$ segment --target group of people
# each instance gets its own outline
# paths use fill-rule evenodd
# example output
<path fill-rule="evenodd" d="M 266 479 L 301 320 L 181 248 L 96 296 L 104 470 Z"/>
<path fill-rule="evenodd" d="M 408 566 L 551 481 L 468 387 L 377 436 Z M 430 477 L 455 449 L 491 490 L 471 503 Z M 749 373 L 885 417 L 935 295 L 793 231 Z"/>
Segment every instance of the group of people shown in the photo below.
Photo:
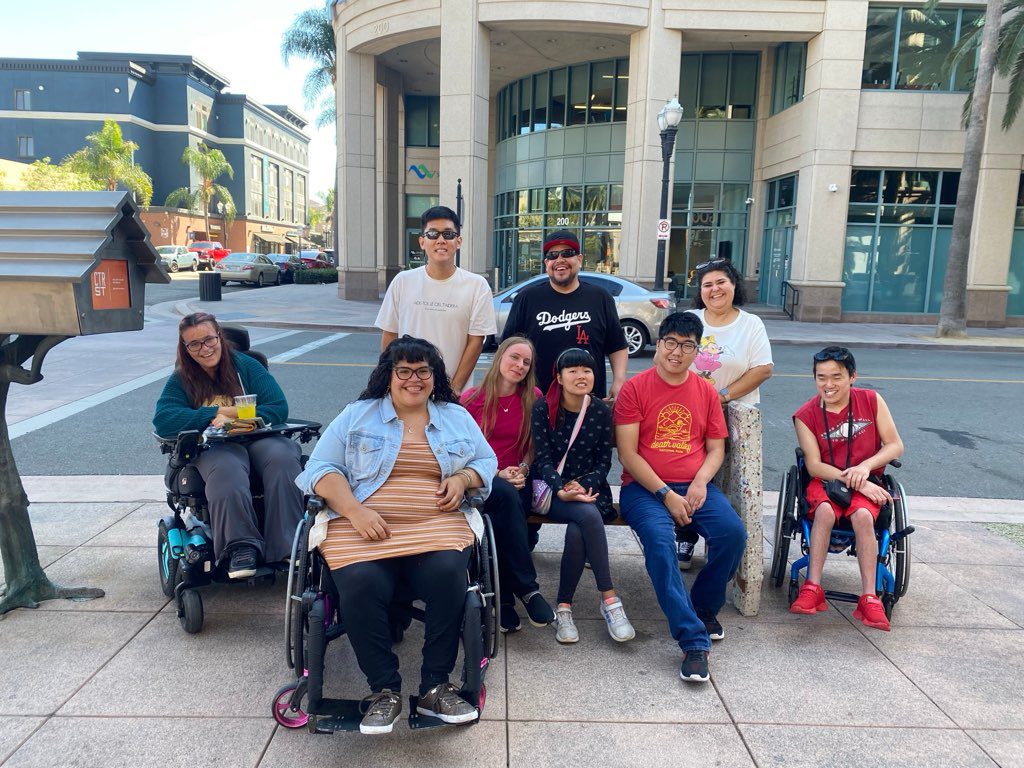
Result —
<path fill-rule="evenodd" d="M 423 213 L 420 244 L 428 256 L 426 266 L 399 274 L 389 287 L 376 322 L 383 332 L 382 352 L 364 391 L 330 424 L 301 472 L 294 442 L 274 439 L 218 444 L 200 457 L 217 551 L 233 577 L 249 576 L 258 561 L 285 558 L 304 494 L 318 494 L 327 502 L 309 537 L 330 568 L 344 614 L 361 618 L 345 627 L 371 692 L 364 702 L 363 733 L 389 733 L 402 708 L 398 660 L 392 649 L 388 610 L 399 581 L 410 583 L 427 607 L 418 710 L 450 723 L 470 722 L 479 715 L 448 679 L 455 664 L 471 546 L 483 531 L 482 518 L 466 500 L 469 489 L 482 495 L 497 539 L 501 585 L 500 628 L 507 633 L 521 629 L 517 599 L 534 627 L 554 624 L 556 641 L 570 645 L 581 638 L 572 616 L 574 595 L 587 565 L 592 569 L 607 630 L 617 643 L 636 636 L 613 582 L 604 524 L 617 516 L 608 481 L 614 447 L 623 467 L 618 513 L 637 535 L 660 607 L 683 654 L 679 674 L 684 681 L 708 681 L 710 644 L 726 635 L 717 615 L 741 560 L 747 535 L 741 520 L 713 480 L 725 456 L 726 422 L 723 407 L 734 400 L 755 404 L 774 364 L 763 322 L 743 310 L 743 280 L 727 259 L 698 264 L 696 309 L 669 315 L 660 326 L 652 367 L 628 380 L 626 344 L 611 295 L 578 279 L 583 260 L 575 234 L 559 230 L 544 241 L 546 281 L 517 294 L 493 361 L 478 386 L 472 376 L 486 337 L 497 334 L 489 289 L 483 278 L 455 266 L 461 227 L 455 212 L 440 206 Z M 888 408 L 874 392 L 852 388 L 856 371 L 850 351 L 831 347 L 814 356 L 818 393 L 793 416 L 813 481 L 807 495 L 814 515 L 809 577 L 791 610 L 806 614 L 827 608 L 819 582 L 832 524 L 845 514 L 851 518 L 865 582 L 857 616 L 870 626 L 889 628 L 874 592 L 873 520 L 887 495 L 870 479 L 903 450 Z M 162 394 L 154 421 L 160 435 L 236 419 L 232 396 L 257 392 L 257 413 L 270 423 L 288 416 L 283 394 L 263 367 L 229 348 L 212 315 L 192 315 L 181 322 L 177 369 Z M 526 519 L 533 513 L 566 525 L 555 608 L 542 595 L 532 554 L 538 532 Z M 248 488 L 249 471 L 263 475 L 267 525 L 258 531 Z M 854 491 L 849 509 L 837 509 L 821 489 L 821 481 L 839 478 Z M 706 563 L 687 592 L 680 570 L 688 569 L 697 537 L 706 539 Z"/>

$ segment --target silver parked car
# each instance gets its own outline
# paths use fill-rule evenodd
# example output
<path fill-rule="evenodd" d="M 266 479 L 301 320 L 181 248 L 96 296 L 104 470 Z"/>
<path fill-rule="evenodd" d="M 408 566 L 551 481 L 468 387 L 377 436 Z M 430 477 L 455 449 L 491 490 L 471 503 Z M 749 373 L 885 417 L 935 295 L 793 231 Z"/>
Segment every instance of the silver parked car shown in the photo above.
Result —
<path fill-rule="evenodd" d="M 176 272 L 180 269 L 191 269 L 194 271 L 198 271 L 199 261 L 197 254 L 189 251 L 187 246 L 179 245 L 164 245 L 157 248 L 160 259 L 170 272 Z"/>
<path fill-rule="evenodd" d="M 656 340 L 659 326 L 663 319 L 675 310 L 675 295 L 667 291 L 654 292 L 616 275 L 580 272 L 579 277 L 582 281 L 601 287 L 612 295 L 626 339 L 630 358 L 639 355 L 652 340 Z M 493 300 L 497 324 L 497 338 L 501 337 L 514 298 L 522 289 L 549 278 L 545 273 L 528 279 L 495 294 Z"/>
<path fill-rule="evenodd" d="M 281 275 L 278 266 L 264 254 L 243 252 L 230 254 L 214 265 L 214 270 L 220 273 L 222 285 L 232 280 L 243 282 L 248 282 L 260 287 L 266 284 L 281 285 Z"/>

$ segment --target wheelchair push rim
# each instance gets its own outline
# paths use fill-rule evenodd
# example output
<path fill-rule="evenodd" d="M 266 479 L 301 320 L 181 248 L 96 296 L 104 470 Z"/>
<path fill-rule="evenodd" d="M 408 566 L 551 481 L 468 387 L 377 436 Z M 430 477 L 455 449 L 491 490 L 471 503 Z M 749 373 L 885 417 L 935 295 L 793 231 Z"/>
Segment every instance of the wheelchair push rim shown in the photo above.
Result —
<path fill-rule="evenodd" d="M 794 507 L 797 502 L 796 496 L 798 485 L 798 469 L 794 466 L 784 475 L 777 504 L 772 562 L 770 577 L 775 588 L 781 587 L 785 580 L 787 573 L 788 556 L 791 539 L 792 526 L 787 530 L 786 521 L 792 519 Z"/>

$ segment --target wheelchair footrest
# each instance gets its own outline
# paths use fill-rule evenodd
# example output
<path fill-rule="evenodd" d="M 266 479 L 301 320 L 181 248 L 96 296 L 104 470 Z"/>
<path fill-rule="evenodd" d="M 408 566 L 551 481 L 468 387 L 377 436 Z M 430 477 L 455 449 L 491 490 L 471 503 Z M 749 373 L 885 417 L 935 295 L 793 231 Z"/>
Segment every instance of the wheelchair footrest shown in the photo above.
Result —
<path fill-rule="evenodd" d="M 318 702 L 315 713 L 311 711 L 310 715 L 316 714 L 316 733 L 326 733 L 359 731 L 359 726 L 363 716 L 360 710 L 361 700 L 334 699 L 324 698 Z"/>
<path fill-rule="evenodd" d="M 825 590 L 825 595 L 826 599 L 848 602 L 857 603 L 860 598 L 860 595 L 851 593 L 829 590 Z"/>

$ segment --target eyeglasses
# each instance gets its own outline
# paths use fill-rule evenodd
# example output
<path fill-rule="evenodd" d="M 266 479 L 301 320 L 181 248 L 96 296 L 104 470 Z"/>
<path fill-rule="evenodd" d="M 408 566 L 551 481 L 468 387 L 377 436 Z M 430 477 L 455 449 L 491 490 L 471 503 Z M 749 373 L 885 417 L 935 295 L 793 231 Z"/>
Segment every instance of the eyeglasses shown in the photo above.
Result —
<path fill-rule="evenodd" d="M 698 271 L 712 266 L 723 265 L 731 262 L 731 260 L 726 258 L 715 258 L 695 265 L 694 270 Z"/>
<path fill-rule="evenodd" d="M 215 348 L 220 342 L 220 334 L 208 336 L 202 339 L 193 341 L 188 343 L 182 342 L 188 351 L 194 353 L 198 352 L 203 347 L 211 349 Z"/>
<path fill-rule="evenodd" d="M 813 358 L 815 362 L 823 362 L 828 361 L 845 362 L 851 358 L 851 353 L 846 348 L 826 348 L 814 354 Z"/>
<path fill-rule="evenodd" d="M 568 259 L 573 258 L 579 255 L 578 250 L 569 249 L 558 251 L 551 250 L 545 253 L 543 257 L 545 261 L 552 261 L 560 258 L 564 258 Z"/>
<path fill-rule="evenodd" d="M 421 235 L 431 241 L 436 240 L 440 237 L 447 241 L 453 240 L 459 236 L 459 233 L 455 230 L 449 229 L 441 231 L 430 229 L 423 232 Z"/>
<path fill-rule="evenodd" d="M 663 337 L 659 339 L 663 344 L 667 351 L 672 351 L 679 348 L 686 354 L 690 354 L 696 351 L 698 346 L 695 342 L 687 340 L 681 342 L 669 337 Z"/>
<path fill-rule="evenodd" d="M 427 380 L 433 376 L 433 370 L 429 367 L 423 367 L 414 369 L 406 367 L 396 367 L 393 370 L 397 378 L 404 381 L 411 379 L 414 374 L 420 380 Z"/>

